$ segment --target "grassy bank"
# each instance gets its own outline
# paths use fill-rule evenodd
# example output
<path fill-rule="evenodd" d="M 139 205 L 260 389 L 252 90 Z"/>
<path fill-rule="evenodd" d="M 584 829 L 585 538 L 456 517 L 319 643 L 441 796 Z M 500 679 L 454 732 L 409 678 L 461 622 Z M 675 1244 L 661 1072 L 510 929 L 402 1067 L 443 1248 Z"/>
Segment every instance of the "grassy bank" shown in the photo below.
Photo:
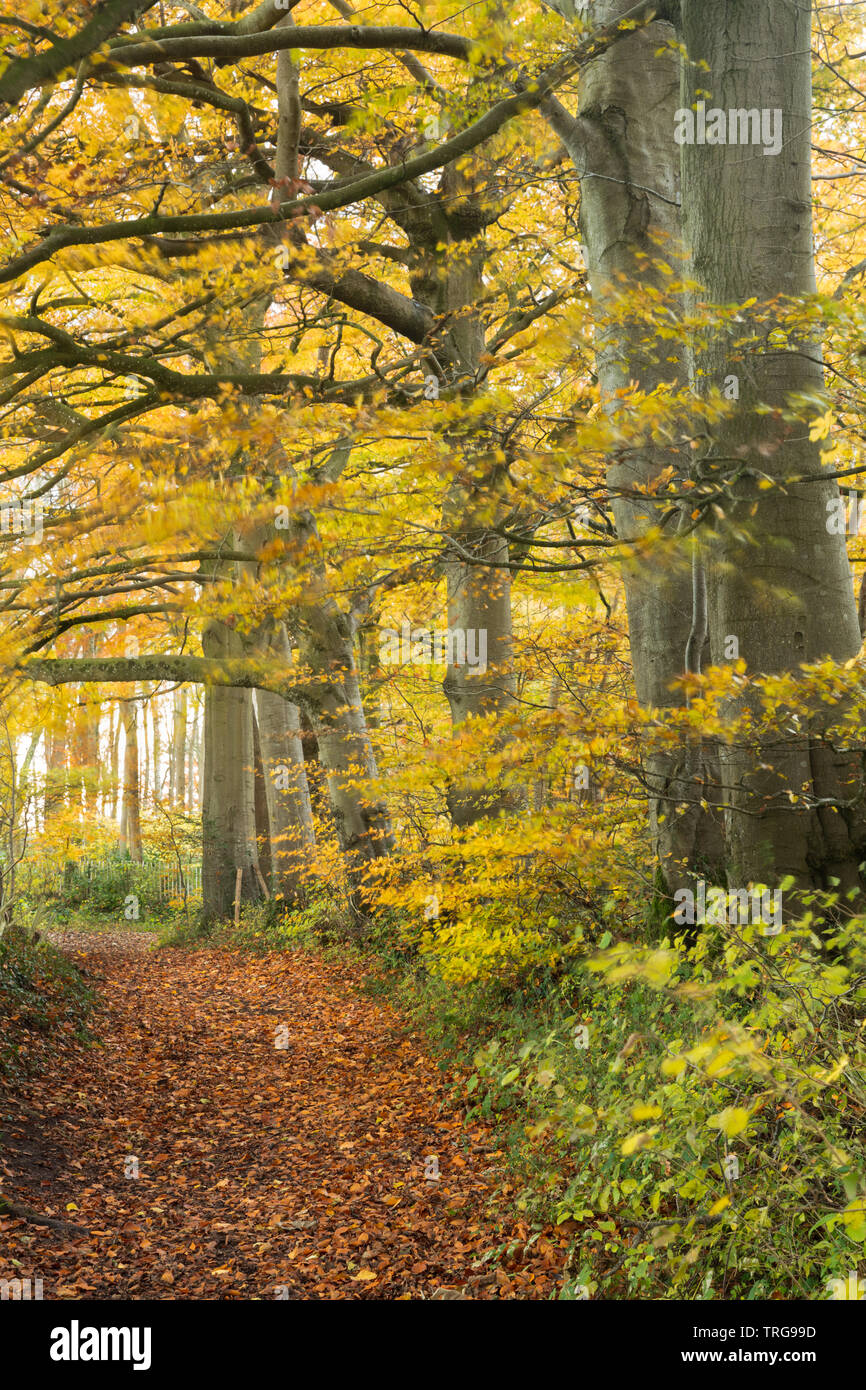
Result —
<path fill-rule="evenodd" d="M 52 1054 L 69 1040 L 82 1041 L 87 1039 L 86 1022 L 96 997 L 78 968 L 39 934 L 7 929 L 0 939 L 0 1080 L 14 1080 L 32 1067 L 49 1065 Z"/>

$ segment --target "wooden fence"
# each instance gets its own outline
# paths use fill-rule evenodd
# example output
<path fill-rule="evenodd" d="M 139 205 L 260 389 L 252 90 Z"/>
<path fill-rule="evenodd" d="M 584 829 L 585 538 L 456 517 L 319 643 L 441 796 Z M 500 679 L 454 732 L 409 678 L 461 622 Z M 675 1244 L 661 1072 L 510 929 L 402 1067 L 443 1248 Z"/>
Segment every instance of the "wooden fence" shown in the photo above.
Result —
<path fill-rule="evenodd" d="M 184 899 L 184 882 L 188 900 L 202 899 L 201 864 L 191 862 L 179 864 L 172 860 L 136 862 L 107 858 L 71 860 L 61 863 L 36 867 L 32 870 L 31 888 L 40 896 L 63 896 L 64 890 L 84 880 L 92 882 L 98 880 L 103 884 L 132 892 L 145 893 L 160 900 Z M 19 872 L 22 887 L 28 875 Z"/>

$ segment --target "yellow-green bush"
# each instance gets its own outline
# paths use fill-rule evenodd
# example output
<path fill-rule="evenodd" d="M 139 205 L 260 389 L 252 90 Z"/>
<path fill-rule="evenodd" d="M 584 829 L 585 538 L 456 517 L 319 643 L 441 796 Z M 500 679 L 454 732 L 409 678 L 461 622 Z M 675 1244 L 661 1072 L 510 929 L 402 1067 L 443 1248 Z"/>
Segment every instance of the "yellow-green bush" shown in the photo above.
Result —
<path fill-rule="evenodd" d="M 511 1119 L 513 1157 L 525 1180 L 521 1202 L 531 1213 L 576 1222 L 572 1291 L 580 1285 L 592 1297 L 723 1299 L 852 1297 L 866 1292 L 866 1155 L 866 997 L 862 917 L 828 929 L 835 900 L 817 895 L 808 912 L 776 936 L 761 936 L 755 926 L 709 928 L 691 953 L 669 939 L 656 948 L 620 943 L 588 955 L 554 985 L 542 1010 L 501 1015 L 498 1031 L 476 1050 L 466 1101 L 485 1115 L 503 1112 Z"/>

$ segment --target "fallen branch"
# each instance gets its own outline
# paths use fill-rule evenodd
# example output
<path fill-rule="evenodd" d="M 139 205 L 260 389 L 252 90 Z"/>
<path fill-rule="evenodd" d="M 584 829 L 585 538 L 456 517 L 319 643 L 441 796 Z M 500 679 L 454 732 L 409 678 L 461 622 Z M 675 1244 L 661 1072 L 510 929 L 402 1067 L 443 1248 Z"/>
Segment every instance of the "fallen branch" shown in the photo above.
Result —
<path fill-rule="evenodd" d="M 10 1216 L 25 1220 L 30 1224 L 43 1226 L 62 1231 L 68 1234 L 83 1236 L 89 1235 L 88 1229 L 60 1218 L 56 1218 L 35 1212 L 21 1204 L 4 1197 L 0 1196 L 0 1216 Z"/>

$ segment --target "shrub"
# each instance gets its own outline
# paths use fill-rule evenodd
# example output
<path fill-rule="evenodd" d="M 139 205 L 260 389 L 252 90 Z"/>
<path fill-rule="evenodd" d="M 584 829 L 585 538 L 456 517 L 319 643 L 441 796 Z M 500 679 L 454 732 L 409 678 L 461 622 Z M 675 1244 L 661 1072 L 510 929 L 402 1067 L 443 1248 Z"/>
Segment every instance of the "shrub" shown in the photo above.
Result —
<path fill-rule="evenodd" d="M 862 917 L 830 929 L 835 899 L 817 896 L 806 914 L 777 937 L 761 937 L 755 926 L 709 930 L 691 953 L 670 939 L 655 947 L 619 943 L 586 958 L 555 984 L 539 1014 L 499 1019 L 500 1027 L 477 1050 L 464 1094 L 468 1105 L 483 1115 L 503 1114 L 512 1128 L 512 1157 L 525 1182 L 521 1206 L 579 1229 L 573 1287 L 582 1286 L 594 1297 L 729 1299 L 832 1297 L 858 1263 L 866 1237 L 866 1170 L 862 1140 L 866 1110 L 866 995 Z"/>

